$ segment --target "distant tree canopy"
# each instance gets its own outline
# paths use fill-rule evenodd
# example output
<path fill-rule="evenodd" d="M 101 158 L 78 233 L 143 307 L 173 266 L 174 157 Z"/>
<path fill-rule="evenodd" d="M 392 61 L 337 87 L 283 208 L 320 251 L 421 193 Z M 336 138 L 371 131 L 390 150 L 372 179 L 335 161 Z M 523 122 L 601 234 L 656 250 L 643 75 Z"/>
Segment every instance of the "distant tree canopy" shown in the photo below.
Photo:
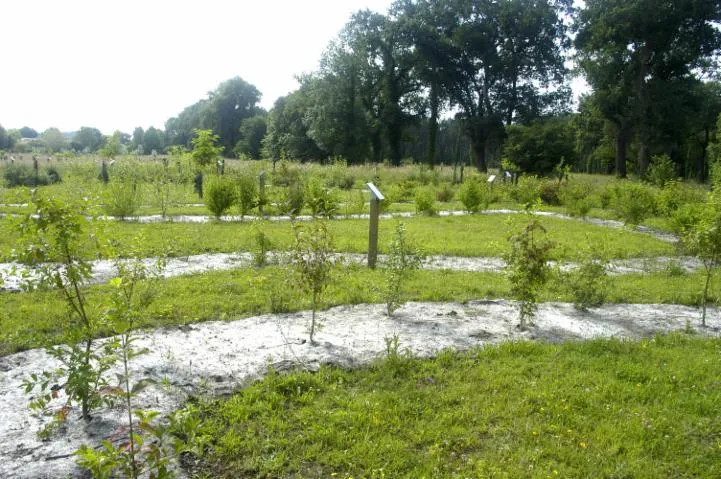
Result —
<path fill-rule="evenodd" d="M 22 138 L 37 138 L 39 135 L 37 131 L 29 127 L 25 126 L 19 129 Z"/>
<path fill-rule="evenodd" d="M 240 128 L 243 120 L 263 112 L 258 105 L 261 95 L 259 90 L 239 77 L 235 77 L 222 83 L 205 98 L 186 108 L 178 116 L 168 119 L 165 126 L 168 145 L 189 145 L 195 129 L 206 129 L 213 130 L 219 137 L 219 141 L 226 155 L 230 156 L 241 138 Z M 146 152 L 149 146 L 144 145 Z"/>
<path fill-rule="evenodd" d="M 40 136 L 40 140 L 42 141 L 49 152 L 60 152 L 68 147 L 68 143 L 63 133 L 59 129 L 55 128 L 47 128 Z"/>
<path fill-rule="evenodd" d="M 217 136 L 217 147 L 224 156 L 321 161 L 340 156 L 352 164 L 370 161 L 398 165 L 409 159 L 429 164 L 472 163 L 482 172 L 508 158 L 528 173 L 548 174 L 561 159 L 578 171 L 645 175 L 651 156 L 664 154 L 670 157 L 679 176 L 708 179 L 710 162 L 720 158 L 718 143 L 721 90 L 717 69 L 721 51 L 721 0 L 584 0 L 395 0 L 385 14 L 366 10 L 356 11 L 327 47 L 316 70 L 299 76 L 299 88 L 277 99 L 269 112 L 259 107 L 261 91 L 238 76 L 230 79 L 165 123 L 165 130 L 136 128 L 131 135 L 120 134 L 109 148 L 147 154 L 178 145 L 189 148 L 198 130 Z M 0 149 L 67 148 L 66 139 L 55 129 L 46 130 L 36 142 L 26 140 L 38 134 L 30 127 L 6 131 L 0 127 Z M 95 152 L 107 141 L 96 128 L 82 127 L 69 144 L 75 150 Z M 573 62 L 591 87 L 579 99 L 577 112 L 570 113 L 569 65 Z"/>
<path fill-rule="evenodd" d="M 85 127 L 81 127 L 79 131 L 72 137 L 71 144 L 72 148 L 79 151 L 95 152 L 98 150 L 104 145 L 105 139 L 104 135 L 97 128 Z"/>

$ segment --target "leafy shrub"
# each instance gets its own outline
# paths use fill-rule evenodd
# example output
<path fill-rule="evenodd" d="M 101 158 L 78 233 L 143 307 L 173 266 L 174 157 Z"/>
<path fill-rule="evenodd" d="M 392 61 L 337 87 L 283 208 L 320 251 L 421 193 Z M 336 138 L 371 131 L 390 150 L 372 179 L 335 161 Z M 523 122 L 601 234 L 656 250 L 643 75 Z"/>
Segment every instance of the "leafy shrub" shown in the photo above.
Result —
<path fill-rule="evenodd" d="M 277 204 L 278 212 L 283 215 L 289 215 L 293 217 L 297 216 L 301 211 L 305 202 L 305 188 L 303 184 L 300 180 L 297 180 L 289 185 L 289 186 L 280 190 L 280 197 L 276 200 Z"/>
<path fill-rule="evenodd" d="M 664 188 L 666 184 L 673 180 L 677 177 L 676 172 L 676 168 L 669 156 L 664 154 L 651 157 L 651 162 L 646 175 L 649 182 L 658 187 Z"/>
<path fill-rule="evenodd" d="M 537 203 L 540 198 L 540 182 L 536 176 L 523 176 L 518 179 L 518 183 L 512 188 L 510 194 L 512 199 L 522 205 L 528 205 Z"/>
<path fill-rule="evenodd" d="M 306 186 L 305 198 L 305 202 L 313 216 L 319 216 L 332 217 L 337 211 L 339 201 L 334 191 L 325 187 L 319 179 L 315 178 L 311 178 Z"/>
<path fill-rule="evenodd" d="M 653 189 L 643 184 L 625 182 L 615 186 L 613 198 L 613 207 L 616 212 L 626 223 L 633 224 L 638 224 L 655 213 L 656 207 L 656 197 Z"/>
<path fill-rule="evenodd" d="M 511 284 L 511 295 L 520 302 L 519 327 L 524 330 L 534 316 L 539 292 L 548 280 L 550 273 L 548 262 L 553 244 L 546 237 L 546 230 L 537 220 L 533 220 L 522 231 L 510 236 L 511 249 L 504 257 L 507 264 L 506 274 Z"/>
<path fill-rule="evenodd" d="M 437 201 L 442 202 L 449 202 L 453 200 L 455 193 L 453 186 L 449 183 L 444 183 L 436 192 L 436 197 Z"/>
<path fill-rule="evenodd" d="M 27 165 L 7 165 L 3 174 L 6 186 L 10 188 L 22 186 L 26 186 L 30 187 L 35 186 L 44 186 L 52 183 L 47 172 L 38 172 L 37 175 L 33 168 Z M 59 175 L 55 169 L 54 170 L 59 182 Z"/>
<path fill-rule="evenodd" d="M 393 203 L 411 201 L 414 199 L 416 191 L 419 185 L 417 182 L 409 180 L 404 180 L 399 183 L 391 184 L 387 191 L 384 191 L 387 201 Z"/>
<path fill-rule="evenodd" d="M 684 205 L 693 204 L 701 204 L 705 199 L 705 193 L 699 188 L 684 184 L 683 182 L 674 179 L 666 182 L 664 187 L 658 194 L 658 208 L 660 213 L 670 217 L 676 211 Z"/>
<path fill-rule="evenodd" d="M 469 179 L 463 183 L 459 190 L 459 199 L 463 204 L 466 211 L 471 212 L 477 212 L 487 208 L 489 203 L 488 187 L 477 180 L 473 179 Z"/>
<path fill-rule="evenodd" d="M 140 189 L 136 182 L 117 180 L 108 184 L 105 188 L 103 195 L 103 210 L 107 215 L 116 217 L 122 219 L 132 217 L 137 211 L 140 205 L 141 201 Z"/>
<path fill-rule="evenodd" d="M 238 181 L 238 205 L 240 210 L 241 218 L 247 214 L 258 205 L 259 197 L 259 187 L 255 177 L 251 174 L 240 174 Z"/>
<path fill-rule="evenodd" d="M 330 175 L 327 183 L 329 187 L 335 187 L 344 190 L 351 190 L 355 184 L 355 177 L 348 171 L 345 160 L 340 159 L 336 159 L 331 168 Z"/>
<path fill-rule="evenodd" d="M 232 178 L 224 176 L 212 178 L 205 187 L 204 198 L 206 205 L 209 210 L 216 218 L 220 218 L 223 214 L 227 212 L 238 199 L 238 190 Z"/>
<path fill-rule="evenodd" d="M 580 263 L 576 269 L 570 272 L 565 275 L 565 282 L 572 296 L 575 308 L 582 310 L 586 310 L 590 307 L 596 307 L 601 306 L 605 302 L 607 294 L 607 269 L 608 263 L 591 257 L 587 257 Z"/>
<path fill-rule="evenodd" d="M 577 184 L 568 184 L 563 188 L 561 189 L 560 196 L 561 202 L 566 208 L 567 213 L 571 216 L 585 217 L 593 206 L 593 202 L 587 190 L 584 186 Z"/>
<path fill-rule="evenodd" d="M 671 214 L 671 221 L 673 229 L 677 233 L 682 233 L 689 230 L 699 223 L 704 213 L 704 204 L 690 203 L 681 206 Z"/>
<path fill-rule="evenodd" d="M 561 204 L 560 193 L 563 185 L 557 181 L 551 181 L 547 180 L 540 183 L 539 188 L 539 194 L 540 198 L 545 204 L 550 205 L 557 206 Z"/>
<path fill-rule="evenodd" d="M 430 187 L 425 187 L 417 189 L 415 197 L 416 213 L 431 216 L 436 214 L 435 201 L 435 197 L 433 189 Z"/>
<path fill-rule="evenodd" d="M 385 283 L 385 288 L 383 292 L 384 299 L 386 303 L 386 310 L 388 317 L 392 316 L 393 312 L 401 306 L 404 302 L 401 291 L 403 281 L 411 271 L 420 267 L 421 261 L 421 257 L 420 252 L 407 240 L 405 226 L 402 222 L 397 222 L 395 233 L 393 240 L 390 245 L 390 251 L 387 262 L 384 269 Z"/>
<path fill-rule="evenodd" d="M 299 166 L 296 165 L 286 160 L 281 160 L 273 176 L 273 184 L 277 186 L 287 186 L 300 181 L 302 175 Z"/>

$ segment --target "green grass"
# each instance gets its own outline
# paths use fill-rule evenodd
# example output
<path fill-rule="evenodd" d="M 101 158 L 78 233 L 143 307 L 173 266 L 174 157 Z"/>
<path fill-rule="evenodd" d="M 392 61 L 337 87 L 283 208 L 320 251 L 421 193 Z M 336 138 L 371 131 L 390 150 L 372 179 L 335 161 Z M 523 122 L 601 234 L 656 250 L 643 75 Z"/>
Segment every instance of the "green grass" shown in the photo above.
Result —
<path fill-rule="evenodd" d="M 154 283 L 154 301 L 140 313 L 138 324 L 140 328 L 171 326 L 214 320 L 232 320 L 263 313 L 306 310 L 310 308 L 309 299 L 287 283 L 289 274 L 280 267 L 268 267 L 260 270 L 247 269 L 216 272 L 172 278 Z M 0 293 L 0 356 L 61 341 L 65 326 L 66 308 L 57 291 L 26 293 Z M 421 270 L 412 272 L 402 289 L 405 300 L 422 301 L 463 301 L 479 299 L 508 297 L 510 286 L 503 274 Z M 699 305 L 702 280 L 701 274 L 675 275 L 657 273 L 647 275 L 639 274 L 610 277 L 607 289 L 609 303 L 665 303 Z M 378 286 L 383 284 L 382 271 L 356 266 L 335 270 L 333 280 L 323 299 L 322 308 L 345 304 L 378 303 L 383 300 Z M 108 300 L 109 285 L 87 287 L 90 314 L 99 316 Z M 553 281 L 540 294 L 541 301 L 573 301 L 562 281 Z M 712 301 L 721 295 L 716 286 L 711 293 Z M 112 334 L 106 328 L 101 334 Z"/>
<path fill-rule="evenodd" d="M 409 236 L 426 254 L 466 256 L 500 256 L 508 250 L 508 236 L 524 228 L 531 219 L 522 215 L 481 215 L 437 218 L 419 217 L 403 219 Z M 139 248 L 139 254 L 146 256 L 162 255 L 181 256 L 200 253 L 248 251 L 252 249 L 254 239 L 252 222 L 220 223 L 198 224 L 178 223 L 144 224 L 132 222 L 112 222 L 107 225 L 106 234 L 121 244 L 133 244 L 136 237 L 142 235 L 144 239 Z M 580 259 L 590 250 L 599 251 L 602 246 L 609 258 L 648 257 L 674 254 L 674 246 L 645 234 L 592 225 L 581 221 L 552 218 L 539 218 L 540 223 L 547 229 L 549 237 L 556 245 L 551 255 L 555 259 Z M 329 222 L 329 229 L 337 251 L 360 253 L 367 252 L 368 220 L 337 220 Z M 261 228 L 271 240 L 274 249 L 287 249 L 293 242 L 292 225 L 288 222 L 263 222 Z M 18 234 L 11 218 L 0 222 L 0 250 L 7 261 L 10 249 L 18 245 Z M 397 220 L 388 219 L 380 221 L 379 248 L 381 253 L 387 252 Z"/>
<path fill-rule="evenodd" d="M 400 352 L 367 368 L 349 371 L 325 366 L 317 373 L 272 374 L 228 398 L 190 408 L 202 420 L 201 437 L 210 444 L 201 458 L 196 477 L 230 477 L 447 478 L 480 477 L 517 478 L 596 477 L 600 478 L 715 477 L 721 476 L 721 417 L 717 412 L 721 394 L 718 378 L 721 373 L 721 342 L 717 339 L 698 339 L 677 334 L 636 342 L 604 340 L 558 345 L 530 343 L 509 343 L 463 353 L 445 351 L 430 360 L 415 360 Z"/>

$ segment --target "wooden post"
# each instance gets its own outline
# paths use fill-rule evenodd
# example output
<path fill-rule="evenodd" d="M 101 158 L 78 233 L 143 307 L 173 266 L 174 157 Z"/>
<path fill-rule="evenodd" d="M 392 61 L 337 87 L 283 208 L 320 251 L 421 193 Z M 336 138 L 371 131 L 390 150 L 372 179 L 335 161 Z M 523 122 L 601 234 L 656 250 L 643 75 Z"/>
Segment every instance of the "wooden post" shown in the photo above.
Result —
<path fill-rule="evenodd" d="M 266 175 L 265 171 L 261 171 L 259 175 L 258 174 L 259 185 L 258 208 L 259 215 L 263 217 L 264 211 L 263 213 L 263 208 L 266 199 L 265 194 L 265 175 Z"/>
<path fill-rule="evenodd" d="M 376 265 L 377 256 L 378 234 L 378 226 L 380 210 L 380 202 L 384 200 L 384 196 L 382 194 L 373 183 L 366 183 L 371 193 L 370 207 L 369 228 L 368 264 L 369 268 L 374 269 Z"/>

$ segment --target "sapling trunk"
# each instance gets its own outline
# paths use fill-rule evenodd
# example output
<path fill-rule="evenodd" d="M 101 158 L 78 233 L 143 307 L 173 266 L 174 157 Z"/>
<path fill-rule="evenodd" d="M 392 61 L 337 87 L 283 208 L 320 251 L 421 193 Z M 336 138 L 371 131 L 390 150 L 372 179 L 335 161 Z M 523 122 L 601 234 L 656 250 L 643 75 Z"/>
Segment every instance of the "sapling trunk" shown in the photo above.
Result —
<path fill-rule="evenodd" d="M 317 291 L 313 290 L 312 305 L 312 316 L 310 332 L 310 342 L 311 344 L 315 344 L 313 337 L 314 337 L 315 325 L 317 305 Z"/>
<path fill-rule="evenodd" d="M 708 301 L 708 291 L 710 284 L 712 273 L 712 265 L 706 263 L 706 271 L 705 282 L 702 300 L 702 326 L 705 327 L 706 325 L 707 301 Z"/>

